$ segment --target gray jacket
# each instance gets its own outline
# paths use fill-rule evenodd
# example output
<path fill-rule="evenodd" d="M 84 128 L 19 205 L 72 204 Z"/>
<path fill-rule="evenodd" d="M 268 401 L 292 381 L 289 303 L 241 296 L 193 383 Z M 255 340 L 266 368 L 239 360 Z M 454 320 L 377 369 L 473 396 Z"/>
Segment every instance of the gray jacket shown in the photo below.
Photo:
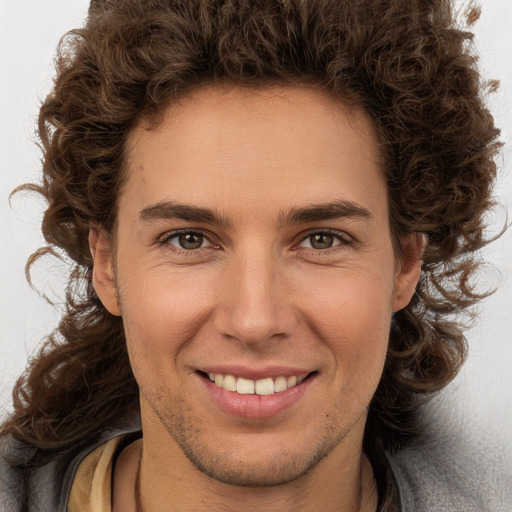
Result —
<path fill-rule="evenodd" d="M 387 457 L 398 487 L 402 512 L 512 512 L 512 482 L 505 481 L 508 477 L 499 470 L 504 467 L 503 461 L 492 460 L 485 464 L 477 449 L 459 455 L 459 459 L 454 461 L 453 454 L 442 443 L 426 440 L 421 444 L 404 450 L 396 455 Z M 83 458 L 101 444 L 116 436 L 126 435 L 126 445 L 141 435 L 138 425 L 130 428 L 101 432 L 93 442 L 83 443 L 62 451 L 44 465 L 23 473 L 10 468 L 6 460 L 25 460 L 32 449 L 6 437 L 0 439 L 0 512 L 66 512 L 69 495 L 76 470 Z"/>

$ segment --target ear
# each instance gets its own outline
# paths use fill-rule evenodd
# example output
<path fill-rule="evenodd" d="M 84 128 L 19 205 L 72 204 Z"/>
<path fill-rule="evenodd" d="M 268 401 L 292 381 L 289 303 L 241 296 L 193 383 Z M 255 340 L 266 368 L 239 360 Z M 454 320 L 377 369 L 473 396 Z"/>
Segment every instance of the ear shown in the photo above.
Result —
<path fill-rule="evenodd" d="M 89 244 L 90 250 L 93 260 L 93 286 L 98 296 L 105 307 L 112 315 L 120 316 L 121 314 L 117 296 L 117 290 L 115 280 L 113 261 L 113 250 L 107 234 L 103 229 L 96 225 L 91 225 L 89 231 Z"/>
<path fill-rule="evenodd" d="M 401 238 L 400 242 L 402 255 L 397 267 L 392 305 L 393 312 L 400 310 L 408 305 L 415 291 L 420 276 L 422 264 L 422 258 L 426 242 L 425 236 L 421 233 L 412 233 Z"/>

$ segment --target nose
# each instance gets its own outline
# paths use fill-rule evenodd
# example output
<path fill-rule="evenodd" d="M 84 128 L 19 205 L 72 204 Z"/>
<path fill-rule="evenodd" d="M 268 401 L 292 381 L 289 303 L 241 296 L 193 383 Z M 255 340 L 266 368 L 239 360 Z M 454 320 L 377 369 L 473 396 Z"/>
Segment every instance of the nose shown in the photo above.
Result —
<path fill-rule="evenodd" d="M 297 324 L 297 316 L 292 303 L 292 299 L 283 267 L 283 263 L 272 257 L 254 254 L 242 255 L 231 261 L 225 268 L 220 286 L 218 306 L 215 317 L 216 330 L 222 335 L 236 340 L 248 347 L 257 347 L 270 341 L 291 336 Z"/>

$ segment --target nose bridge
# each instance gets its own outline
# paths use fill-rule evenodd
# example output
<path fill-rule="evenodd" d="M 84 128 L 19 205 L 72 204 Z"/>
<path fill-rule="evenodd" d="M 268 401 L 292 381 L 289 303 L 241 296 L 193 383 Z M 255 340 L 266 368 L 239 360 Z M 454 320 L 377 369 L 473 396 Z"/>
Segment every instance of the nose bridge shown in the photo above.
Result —
<path fill-rule="evenodd" d="M 286 336 L 291 334 L 295 321 L 293 309 L 287 298 L 282 262 L 269 250 L 262 247 L 257 248 L 249 246 L 244 250 L 240 250 L 237 255 L 232 258 L 225 270 L 223 278 L 223 291 L 218 320 L 217 329 L 224 335 L 236 338 L 245 345 L 252 345 L 267 341 L 277 336 Z"/>

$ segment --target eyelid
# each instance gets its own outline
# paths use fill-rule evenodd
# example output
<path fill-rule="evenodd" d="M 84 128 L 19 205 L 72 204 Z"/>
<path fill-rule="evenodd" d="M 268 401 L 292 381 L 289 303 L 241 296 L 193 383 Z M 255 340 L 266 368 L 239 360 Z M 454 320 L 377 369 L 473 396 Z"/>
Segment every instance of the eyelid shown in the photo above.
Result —
<path fill-rule="evenodd" d="M 310 237 L 316 234 L 327 234 L 331 235 L 337 239 L 339 243 L 329 248 L 321 250 L 322 249 L 304 248 L 320 253 L 326 253 L 331 250 L 336 250 L 340 246 L 348 246 L 353 245 L 356 241 L 355 239 L 344 231 L 335 230 L 326 228 L 327 229 L 320 229 L 312 229 L 302 233 L 299 236 L 298 242 L 294 245 L 294 249 L 300 248 L 300 244 L 302 243 Z"/>
<path fill-rule="evenodd" d="M 213 248 L 217 249 L 220 248 L 220 244 L 214 240 L 218 237 L 209 231 L 198 228 L 183 228 L 165 232 L 164 234 L 158 237 L 157 242 L 160 246 L 165 246 L 175 252 L 181 252 L 189 255 L 196 254 L 201 251 Z M 303 249 L 318 253 L 326 254 L 330 251 L 334 251 L 338 250 L 339 246 L 349 246 L 354 245 L 357 241 L 350 235 L 343 231 L 335 230 L 326 228 L 322 229 L 317 228 L 308 230 L 299 234 L 296 238 L 297 241 L 292 245 L 292 250 L 297 250 L 301 248 L 300 244 L 313 235 L 318 234 L 329 234 L 335 237 L 340 242 L 335 245 L 326 249 L 317 249 L 304 247 Z M 169 240 L 181 234 L 200 234 L 211 244 L 207 247 L 203 247 L 196 249 L 182 249 L 169 243 Z"/>
<path fill-rule="evenodd" d="M 163 235 L 159 236 L 157 241 L 159 245 L 163 246 L 172 247 L 172 250 L 179 251 L 190 254 L 210 248 L 210 247 L 219 248 L 220 244 L 217 243 L 213 240 L 216 238 L 211 232 L 198 228 L 196 229 L 192 228 L 183 228 L 165 232 Z M 174 238 L 182 234 L 198 234 L 204 237 L 212 246 L 197 248 L 199 249 L 183 249 L 170 244 L 169 241 Z"/>

